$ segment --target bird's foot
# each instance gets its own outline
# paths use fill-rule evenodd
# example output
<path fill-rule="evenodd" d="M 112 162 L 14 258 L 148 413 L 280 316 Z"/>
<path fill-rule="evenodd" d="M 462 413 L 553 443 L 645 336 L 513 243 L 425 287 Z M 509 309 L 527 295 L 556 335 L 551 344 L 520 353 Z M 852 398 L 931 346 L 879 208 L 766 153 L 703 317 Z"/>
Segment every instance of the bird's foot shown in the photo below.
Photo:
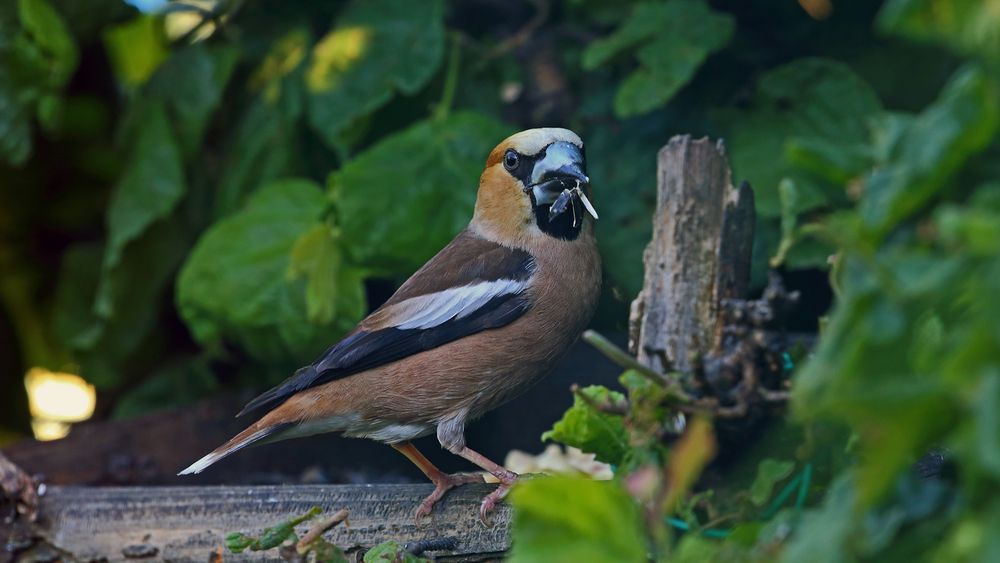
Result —
<path fill-rule="evenodd" d="M 490 525 L 487 520 L 489 513 L 493 511 L 498 503 L 505 498 L 511 489 L 517 482 L 519 478 L 518 474 L 510 471 L 506 471 L 495 475 L 500 481 L 498 488 L 486 496 L 483 500 L 480 507 L 480 518 L 482 523 L 490 528 Z"/>
<path fill-rule="evenodd" d="M 439 478 L 434 481 L 435 489 L 420 505 L 415 514 L 416 520 L 430 515 L 435 504 L 442 499 L 447 492 L 453 488 L 461 485 L 473 483 L 483 483 L 484 481 L 482 474 L 476 473 L 456 473 L 454 474 L 442 474 Z"/>

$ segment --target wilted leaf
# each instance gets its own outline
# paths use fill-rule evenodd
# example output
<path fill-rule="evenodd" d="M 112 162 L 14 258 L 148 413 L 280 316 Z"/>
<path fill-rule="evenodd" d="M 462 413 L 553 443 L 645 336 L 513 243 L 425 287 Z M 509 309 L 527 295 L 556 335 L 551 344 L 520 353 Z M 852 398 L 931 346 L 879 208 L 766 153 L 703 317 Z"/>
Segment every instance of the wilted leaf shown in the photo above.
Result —
<path fill-rule="evenodd" d="M 619 464 L 628 449 L 628 439 L 621 416 L 599 412 L 578 396 L 575 396 L 573 405 L 553 427 L 542 435 L 542 440 L 553 440 L 571 446 L 576 447 L 585 452 L 595 454 L 598 460 L 612 464 Z M 608 389 L 602 386 L 592 385 L 579 391 L 596 403 L 622 402 L 625 398 L 622 394 Z"/>
<path fill-rule="evenodd" d="M 690 80 L 707 57 L 727 44 L 735 27 L 731 16 L 712 11 L 706 3 L 694 0 L 674 0 L 669 2 L 648 2 L 637 5 L 629 18 L 609 37 L 593 42 L 584 53 L 583 64 L 585 69 L 592 70 L 625 50 L 635 49 L 640 67 L 631 73 L 619 87 L 615 100 L 615 113 L 621 117 L 649 112 L 670 100 L 678 90 Z"/>
<path fill-rule="evenodd" d="M 509 560 L 513 563 L 607 562 L 622 563 L 647 561 L 647 541 L 642 529 L 639 508 L 618 483 L 566 477 L 546 477 L 531 480 L 518 484 L 510 495 L 514 509 L 511 533 L 517 539 L 513 544 Z"/>
<path fill-rule="evenodd" d="M 313 183 L 302 180 L 284 180 L 271 183 L 254 193 L 242 210 L 217 222 L 203 234 L 181 271 L 177 289 L 177 302 L 182 316 L 196 338 L 207 345 L 223 340 L 236 341 L 250 355 L 265 362 L 290 364 L 301 363 L 335 341 L 337 334 L 346 331 L 358 320 L 365 307 L 360 272 L 344 267 L 338 277 L 336 297 L 337 318 L 332 323 L 320 324 L 310 322 L 307 317 L 305 284 L 287 281 L 292 250 L 299 238 L 314 227 L 327 205 L 321 190 Z"/>
<path fill-rule="evenodd" d="M 791 461 L 781 461 L 768 458 L 761 461 L 758 465 L 757 474 L 750 488 L 750 499 L 752 503 L 758 506 L 763 506 L 770 498 L 775 484 L 789 476 L 794 469 L 795 464 Z"/>
<path fill-rule="evenodd" d="M 306 76 L 306 84 L 309 91 L 308 117 L 311 125 L 331 147 L 337 146 L 339 134 L 354 120 L 379 108 L 391 99 L 395 92 L 414 94 L 434 75 L 441 63 L 444 46 L 443 5 L 440 0 L 432 0 L 416 3 L 405 0 L 354 0 L 338 18 L 335 27 L 314 45 Z"/>
<path fill-rule="evenodd" d="M 494 120 L 468 113 L 454 113 L 445 118 L 422 121 L 399 133 L 387 137 L 332 174 L 329 181 L 337 211 L 344 247 L 356 262 L 388 274 L 411 273 L 440 249 L 471 220 L 479 178 L 489 151 L 507 135 L 509 129 Z"/>
<path fill-rule="evenodd" d="M 667 469 L 667 480 L 666 485 L 668 492 L 662 508 L 668 511 L 673 511 L 676 503 L 691 487 L 700 475 L 705 466 L 716 456 L 716 442 L 711 421 L 703 417 L 698 417 L 690 421 L 684 433 L 676 444 L 671 448 Z"/>

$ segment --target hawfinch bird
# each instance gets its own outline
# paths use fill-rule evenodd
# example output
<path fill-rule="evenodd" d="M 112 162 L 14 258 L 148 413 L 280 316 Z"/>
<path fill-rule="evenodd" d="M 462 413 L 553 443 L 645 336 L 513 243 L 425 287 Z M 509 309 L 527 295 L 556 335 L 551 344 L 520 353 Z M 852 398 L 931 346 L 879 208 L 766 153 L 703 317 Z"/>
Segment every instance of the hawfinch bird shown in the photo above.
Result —
<path fill-rule="evenodd" d="M 288 380 L 251 401 L 241 413 L 267 408 L 263 418 L 180 473 L 198 473 L 222 458 L 247 446 L 326 432 L 371 439 L 389 444 L 415 463 L 437 487 L 418 508 L 417 517 L 426 515 L 451 487 L 483 480 L 480 474 L 444 474 L 416 449 L 410 441 L 434 433 L 443 447 L 494 475 L 501 485 L 481 502 L 480 517 L 484 517 L 514 484 L 517 475 L 468 447 L 463 436 L 466 424 L 516 396 L 547 374 L 584 330 L 596 307 L 601 281 L 600 261 L 591 218 L 598 217 L 587 197 L 589 179 L 585 172 L 583 142 L 574 132 L 558 128 L 527 129 L 506 139 L 490 153 L 480 180 L 474 215 L 469 225 L 399 288 L 392 297 L 310 365 L 296 371 Z"/>

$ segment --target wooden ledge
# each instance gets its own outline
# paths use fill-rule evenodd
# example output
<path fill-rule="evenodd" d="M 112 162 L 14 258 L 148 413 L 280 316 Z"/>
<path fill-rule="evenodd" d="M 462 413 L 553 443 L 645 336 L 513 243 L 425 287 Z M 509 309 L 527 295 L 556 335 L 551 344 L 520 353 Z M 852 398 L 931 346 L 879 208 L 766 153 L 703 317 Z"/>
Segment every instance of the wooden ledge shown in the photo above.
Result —
<path fill-rule="evenodd" d="M 138 561 L 204 561 L 224 543 L 223 537 L 230 532 L 259 533 L 262 529 L 306 512 L 313 506 L 320 506 L 328 516 L 341 509 L 349 510 L 349 526 L 337 526 L 324 536 L 345 550 L 371 547 L 388 539 L 402 543 L 451 537 L 458 539 L 456 551 L 432 553 L 441 561 L 476 561 L 499 559 L 509 546 L 508 529 L 511 509 L 501 504 L 491 515 L 492 529 L 479 522 L 478 511 L 480 501 L 495 485 L 467 485 L 451 491 L 429 517 L 416 522 L 413 515 L 418 503 L 432 491 L 432 485 L 368 485 L 338 485 L 142 487 L 50 487 L 41 500 L 39 527 L 51 544 L 72 554 L 77 560 Z M 239 555 L 224 552 L 224 561 L 276 560 L 278 554 L 274 550 L 267 552 L 249 552 Z M 311 526 L 308 522 L 297 528 L 299 536 Z"/>

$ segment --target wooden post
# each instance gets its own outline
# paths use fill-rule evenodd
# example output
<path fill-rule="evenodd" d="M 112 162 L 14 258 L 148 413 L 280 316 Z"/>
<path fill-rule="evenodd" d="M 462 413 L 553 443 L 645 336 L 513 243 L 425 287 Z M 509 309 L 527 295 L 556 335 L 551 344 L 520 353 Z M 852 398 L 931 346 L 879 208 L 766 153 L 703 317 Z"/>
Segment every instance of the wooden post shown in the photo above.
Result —
<path fill-rule="evenodd" d="M 630 318 L 630 348 L 641 363 L 661 373 L 674 370 L 689 374 L 696 369 L 700 358 L 721 351 L 723 322 L 721 306 L 723 299 L 745 299 L 749 278 L 755 212 L 752 191 L 745 182 L 738 188 L 733 187 L 724 144 L 704 138 L 695 140 L 686 135 L 673 137 L 658 153 L 658 186 L 652 238 L 644 253 L 645 278 L 642 291 L 633 303 Z"/>

